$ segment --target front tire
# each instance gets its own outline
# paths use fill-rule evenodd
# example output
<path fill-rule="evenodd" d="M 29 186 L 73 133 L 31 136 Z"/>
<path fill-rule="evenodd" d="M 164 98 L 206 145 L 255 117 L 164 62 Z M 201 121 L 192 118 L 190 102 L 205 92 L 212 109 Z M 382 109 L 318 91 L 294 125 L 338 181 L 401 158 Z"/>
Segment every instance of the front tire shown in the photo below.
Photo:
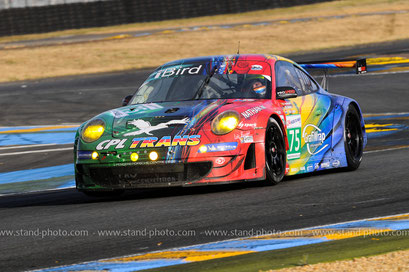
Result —
<path fill-rule="evenodd" d="M 356 109 L 353 105 L 349 105 L 348 111 L 347 111 L 345 119 L 344 134 L 344 141 L 346 158 L 348 166 L 347 165 L 347 170 L 356 170 L 359 166 L 361 162 L 363 153 L 363 135 L 360 116 Z"/>
<path fill-rule="evenodd" d="M 266 180 L 266 184 L 274 185 L 282 181 L 285 174 L 286 166 L 286 151 L 284 137 L 281 127 L 275 119 L 271 118 L 267 126 L 265 140 L 265 158 Z"/>

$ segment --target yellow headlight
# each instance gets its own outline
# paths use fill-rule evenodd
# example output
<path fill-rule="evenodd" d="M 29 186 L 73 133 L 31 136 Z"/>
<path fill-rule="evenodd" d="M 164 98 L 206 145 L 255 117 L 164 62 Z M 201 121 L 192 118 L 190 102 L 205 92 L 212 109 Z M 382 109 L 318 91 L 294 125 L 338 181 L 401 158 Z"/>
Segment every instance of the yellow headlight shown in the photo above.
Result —
<path fill-rule="evenodd" d="M 84 141 L 89 143 L 97 140 L 101 137 L 104 132 L 105 128 L 105 124 L 103 120 L 99 119 L 97 119 L 89 122 L 84 129 L 82 133 L 82 138 Z"/>
<path fill-rule="evenodd" d="M 136 161 L 139 159 L 139 155 L 136 153 L 131 153 L 130 157 L 131 161 L 135 162 Z"/>
<path fill-rule="evenodd" d="M 235 111 L 227 111 L 218 115 L 213 121 L 211 125 L 212 132 L 218 135 L 221 135 L 226 134 L 230 132 L 236 128 L 240 120 L 240 118 L 239 114 Z"/>

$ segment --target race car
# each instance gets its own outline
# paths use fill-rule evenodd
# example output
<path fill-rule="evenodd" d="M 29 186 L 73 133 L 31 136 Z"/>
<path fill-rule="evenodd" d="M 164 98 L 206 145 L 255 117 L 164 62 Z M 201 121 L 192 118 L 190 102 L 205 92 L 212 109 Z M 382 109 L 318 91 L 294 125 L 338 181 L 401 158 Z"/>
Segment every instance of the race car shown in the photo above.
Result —
<path fill-rule="evenodd" d="M 359 167 L 367 140 L 363 117 L 358 103 L 350 98 L 329 93 L 303 68 L 355 67 L 358 72 L 366 72 L 366 66 L 355 62 L 314 63 L 300 65 L 288 59 L 273 55 L 242 55 L 211 56 L 178 60 L 167 63 L 153 71 L 133 95 L 124 99 L 123 106 L 100 114 L 80 126 L 76 134 L 74 150 L 76 189 L 90 195 L 118 194 L 127 189 L 218 184 L 249 181 L 257 181 L 272 185 L 281 182 L 285 175 L 294 175 L 335 168 L 354 170 Z"/>

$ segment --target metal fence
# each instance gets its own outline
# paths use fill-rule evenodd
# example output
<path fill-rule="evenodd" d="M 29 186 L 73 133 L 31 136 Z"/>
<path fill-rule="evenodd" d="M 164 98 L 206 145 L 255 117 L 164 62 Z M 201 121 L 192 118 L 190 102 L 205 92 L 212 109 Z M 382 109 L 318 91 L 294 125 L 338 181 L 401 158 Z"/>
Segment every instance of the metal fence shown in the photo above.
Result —
<path fill-rule="evenodd" d="M 212 15 L 237 13 L 272 8 L 293 6 L 307 4 L 330 1 L 334 0 L 103 0 L 95 1 L 91 0 L 78 2 L 80 0 L 42 0 L 45 1 L 57 3 L 56 4 L 43 6 L 28 6 L 24 8 L 10 8 L 0 10 L 0 36 L 48 32 L 60 30 L 91 27 L 97 27 L 140 22 L 147 22 Z M 66 4 L 58 4 L 57 1 L 63 1 L 67 2 Z M 40 4 L 41 0 L 32 1 Z M 75 3 L 68 3 L 68 1 L 75 1 Z M 9 0 L 13 2 L 18 0 Z M 31 0 L 26 0 L 27 3 Z"/>

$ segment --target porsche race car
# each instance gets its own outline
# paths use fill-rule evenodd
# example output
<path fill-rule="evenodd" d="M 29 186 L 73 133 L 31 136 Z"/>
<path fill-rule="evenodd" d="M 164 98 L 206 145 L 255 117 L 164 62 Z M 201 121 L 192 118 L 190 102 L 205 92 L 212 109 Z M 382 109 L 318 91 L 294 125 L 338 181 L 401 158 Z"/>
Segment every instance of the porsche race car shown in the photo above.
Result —
<path fill-rule="evenodd" d="M 250 181 L 259 181 L 268 184 L 277 184 L 287 175 L 294 175 L 335 168 L 357 169 L 362 159 L 363 150 L 367 141 L 363 117 L 358 103 L 353 99 L 327 92 L 304 68 L 324 68 L 342 66 L 342 63 L 307 64 L 301 65 L 283 57 L 271 55 L 231 55 L 203 57 L 179 60 L 167 63 L 153 71 L 146 80 L 133 95 L 126 98 L 122 107 L 101 113 L 80 126 L 75 137 L 74 153 L 76 185 L 77 189 L 91 195 L 119 193 L 126 189 L 157 187 L 203 185 Z M 366 66 L 353 62 L 358 72 L 365 72 Z"/>

